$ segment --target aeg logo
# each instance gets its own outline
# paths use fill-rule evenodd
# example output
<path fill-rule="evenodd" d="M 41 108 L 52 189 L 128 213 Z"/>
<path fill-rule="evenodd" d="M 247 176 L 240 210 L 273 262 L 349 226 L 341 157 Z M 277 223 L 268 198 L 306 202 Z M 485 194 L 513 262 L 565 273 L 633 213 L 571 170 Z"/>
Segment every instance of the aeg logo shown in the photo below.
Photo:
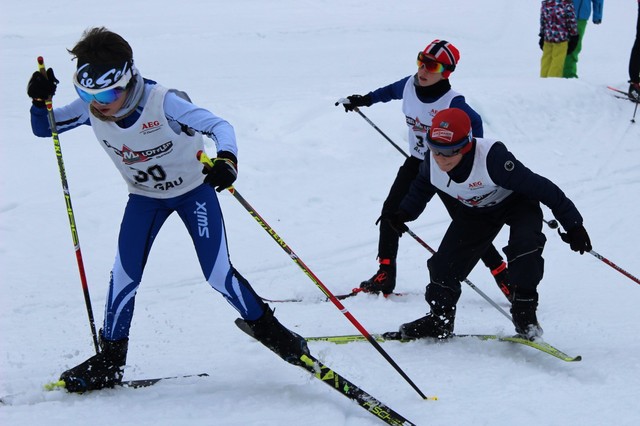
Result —
<path fill-rule="evenodd" d="M 149 121 L 142 124 L 140 133 L 143 134 L 148 134 L 154 132 L 162 127 L 161 123 L 157 120 L 153 120 L 155 121 Z"/>
<path fill-rule="evenodd" d="M 482 188 L 483 186 L 483 185 L 482 181 L 475 181 L 477 182 L 469 183 L 469 189 L 473 189 Z"/>
<path fill-rule="evenodd" d="M 156 127 L 160 125 L 159 121 L 155 121 L 144 123 L 142 124 L 142 128 L 143 130 L 148 129 L 152 129 L 150 128 Z"/>

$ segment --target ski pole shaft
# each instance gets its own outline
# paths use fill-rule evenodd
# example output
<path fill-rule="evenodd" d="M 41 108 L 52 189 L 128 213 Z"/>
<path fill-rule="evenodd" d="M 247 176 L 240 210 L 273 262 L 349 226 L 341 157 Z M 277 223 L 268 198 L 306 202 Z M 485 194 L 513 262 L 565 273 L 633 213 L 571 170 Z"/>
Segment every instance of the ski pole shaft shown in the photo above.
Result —
<path fill-rule="evenodd" d="M 468 285 L 482 297 L 505 316 L 510 322 L 514 322 L 512 318 L 507 312 L 482 291 L 469 280 L 465 278 L 463 281 Z M 420 244 L 428 250 L 431 254 L 435 254 L 435 250 L 432 248 L 412 231 L 407 227 L 406 232 L 416 240 Z"/>
<path fill-rule="evenodd" d="M 640 284 L 640 279 L 639 279 L 617 265 L 608 259 L 593 250 L 588 252 L 595 257 L 637 283 Z M 549 220 L 551 221 L 543 220 L 551 229 L 557 229 L 559 225 L 556 220 Z"/>
<path fill-rule="evenodd" d="M 392 145 L 403 155 L 408 158 L 408 154 L 403 150 L 395 143 L 374 123 L 363 113 L 362 113 L 358 107 L 355 107 L 354 110 L 355 111 L 369 124 L 377 131 Z"/>
<path fill-rule="evenodd" d="M 374 338 L 355 318 L 348 310 L 331 292 L 275 231 L 234 187 L 232 185 L 227 189 L 234 197 L 258 223 L 276 242 L 316 285 L 356 328 L 394 368 L 413 388 L 423 399 L 432 400 L 438 399 L 435 397 L 427 397 L 387 353 Z M 213 166 L 213 161 L 201 150 L 198 154 L 198 160 L 209 167 Z"/>
<path fill-rule="evenodd" d="M 81 250 L 71 200 L 62 154 L 55 118 L 52 105 L 52 99 L 48 98 L 45 102 L 47 110 L 49 123 L 53 141 L 64 195 L 70 227 L 73 242 L 76 256 L 84 298 L 94 345 L 96 353 L 99 353 L 99 347 L 94 318 Z M 47 78 L 46 71 L 43 57 L 37 58 L 39 72 Z"/>
<path fill-rule="evenodd" d="M 640 279 L 639 279 L 609 260 L 593 250 L 592 250 L 588 252 L 606 264 L 610 266 L 616 270 L 629 278 L 638 284 L 640 284 Z"/>

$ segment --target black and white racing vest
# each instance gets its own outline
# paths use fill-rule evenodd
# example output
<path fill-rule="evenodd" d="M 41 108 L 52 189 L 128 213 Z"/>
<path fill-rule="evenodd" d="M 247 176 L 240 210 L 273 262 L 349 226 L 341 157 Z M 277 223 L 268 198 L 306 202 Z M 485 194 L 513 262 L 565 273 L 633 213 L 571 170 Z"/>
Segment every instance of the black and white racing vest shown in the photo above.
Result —
<path fill-rule="evenodd" d="M 90 120 L 94 133 L 128 185 L 129 192 L 154 198 L 170 198 L 181 195 L 195 188 L 203 182 L 202 167 L 196 157 L 197 152 L 204 149 L 202 136 L 197 132 L 193 137 L 184 133 L 176 134 L 171 128 L 165 115 L 163 104 L 168 89 L 155 84 L 151 89 L 145 106 L 137 122 L 129 128 L 123 129 L 113 122 L 100 120 L 91 114 Z"/>
<path fill-rule="evenodd" d="M 502 201 L 510 195 L 513 191 L 501 187 L 495 184 L 491 179 L 487 170 L 486 161 L 487 155 L 490 149 L 496 141 L 487 139 L 476 138 L 476 146 L 472 168 L 469 177 L 463 183 L 457 183 L 449 179 L 448 174 L 440 169 L 431 155 L 430 160 L 430 181 L 435 187 L 451 196 L 466 206 L 476 208 L 490 207 Z"/>
<path fill-rule="evenodd" d="M 451 89 L 433 103 L 424 103 L 418 99 L 414 85 L 414 78 L 409 78 L 405 85 L 403 93 L 403 104 L 402 109 L 406 119 L 406 123 L 408 127 L 408 139 L 410 155 L 420 159 L 424 159 L 428 148 L 426 142 L 426 136 L 432 122 L 432 118 L 441 110 L 449 108 L 453 99 L 461 94 Z"/>

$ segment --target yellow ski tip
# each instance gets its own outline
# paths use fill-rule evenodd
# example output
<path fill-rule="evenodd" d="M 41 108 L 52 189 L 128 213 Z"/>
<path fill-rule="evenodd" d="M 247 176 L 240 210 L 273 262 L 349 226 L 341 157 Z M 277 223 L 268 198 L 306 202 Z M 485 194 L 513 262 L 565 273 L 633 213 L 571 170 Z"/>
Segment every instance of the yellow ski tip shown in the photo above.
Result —
<path fill-rule="evenodd" d="M 64 389 L 66 385 L 64 381 L 65 380 L 60 380 L 48 383 L 43 386 L 45 390 L 50 391 L 57 389 Z"/>

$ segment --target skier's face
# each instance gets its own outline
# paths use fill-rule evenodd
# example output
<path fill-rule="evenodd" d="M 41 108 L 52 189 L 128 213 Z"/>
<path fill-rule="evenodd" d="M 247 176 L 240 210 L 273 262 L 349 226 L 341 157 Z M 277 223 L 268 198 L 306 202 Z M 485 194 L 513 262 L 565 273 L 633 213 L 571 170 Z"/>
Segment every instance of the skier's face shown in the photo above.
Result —
<path fill-rule="evenodd" d="M 436 154 L 435 152 L 431 152 L 431 154 L 439 168 L 444 172 L 449 172 L 459 164 L 462 158 L 463 154 L 458 153 L 450 157 L 446 157 L 441 155 Z"/>
<path fill-rule="evenodd" d="M 444 78 L 441 72 L 429 72 L 424 65 L 423 65 L 418 68 L 417 76 L 418 84 L 423 87 L 430 86 L 444 79 Z"/>
<path fill-rule="evenodd" d="M 108 104 L 99 103 L 95 100 L 91 102 L 91 105 L 102 114 L 105 116 L 114 116 L 122 107 L 127 97 L 125 92 L 124 94 L 114 101 Z"/>

